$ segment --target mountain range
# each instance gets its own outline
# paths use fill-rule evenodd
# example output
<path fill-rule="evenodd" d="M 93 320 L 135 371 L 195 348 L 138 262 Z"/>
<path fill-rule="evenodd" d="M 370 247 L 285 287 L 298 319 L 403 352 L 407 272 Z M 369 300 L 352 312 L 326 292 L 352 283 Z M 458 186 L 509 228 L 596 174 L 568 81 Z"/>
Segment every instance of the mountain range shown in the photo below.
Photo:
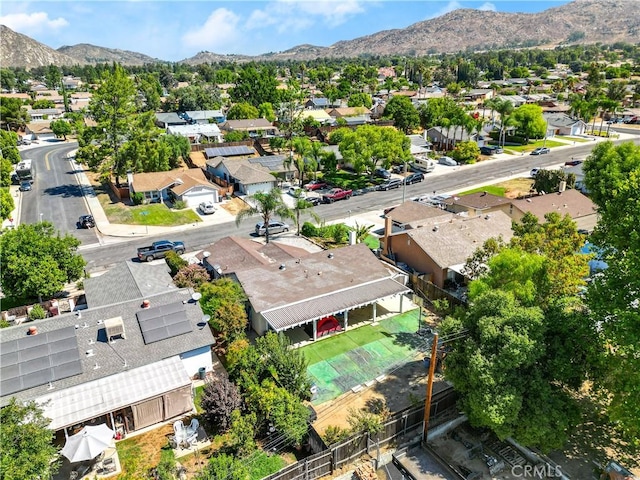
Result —
<path fill-rule="evenodd" d="M 317 58 L 350 58 L 372 55 L 397 55 L 420 56 L 437 53 L 453 53 L 461 51 L 540 46 L 545 47 L 577 43 L 590 44 L 598 42 L 608 44 L 617 42 L 640 43 L 640 18 L 637 0 L 575 0 L 569 3 L 537 13 L 507 13 L 469 9 L 458 9 L 436 18 L 415 23 L 403 29 L 388 30 L 349 40 L 338 42 L 328 47 L 309 45 L 300 45 L 284 51 L 267 53 L 255 56 L 239 55 L 226 55 L 203 51 L 180 62 L 192 65 L 224 61 L 237 62 L 273 60 L 278 61 L 290 60 L 305 61 Z M 107 63 L 116 62 L 126 65 L 139 65 L 164 61 L 137 52 L 105 48 L 85 43 L 53 49 L 27 36 L 0 25 L 0 64 L 5 67 L 24 67 L 28 69 L 51 64 L 62 65 Z"/>

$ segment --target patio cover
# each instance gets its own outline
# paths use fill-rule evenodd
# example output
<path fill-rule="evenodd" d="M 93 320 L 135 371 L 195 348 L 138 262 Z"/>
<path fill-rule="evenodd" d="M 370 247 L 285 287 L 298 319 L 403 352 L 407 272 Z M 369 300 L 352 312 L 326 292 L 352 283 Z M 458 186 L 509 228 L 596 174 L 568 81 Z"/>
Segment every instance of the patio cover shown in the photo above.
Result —
<path fill-rule="evenodd" d="M 260 312 L 272 329 L 279 331 L 296 327 L 324 317 L 342 312 L 349 309 L 353 309 L 370 304 L 392 295 L 409 293 L 411 289 L 390 278 L 384 278 L 373 282 L 311 298 L 299 302 Z"/>
<path fill-rule="evenodd" d="M 144 401 L 190 385 L 191 381 L 187 372 L 178 355 L 167 359 L 134 369 L 62 390 L 37 398 L 36 402 L 42 405 L 44 416 L 51 419 L 50 429 L 56 430 L 100 416 L 124 407 Z"/>

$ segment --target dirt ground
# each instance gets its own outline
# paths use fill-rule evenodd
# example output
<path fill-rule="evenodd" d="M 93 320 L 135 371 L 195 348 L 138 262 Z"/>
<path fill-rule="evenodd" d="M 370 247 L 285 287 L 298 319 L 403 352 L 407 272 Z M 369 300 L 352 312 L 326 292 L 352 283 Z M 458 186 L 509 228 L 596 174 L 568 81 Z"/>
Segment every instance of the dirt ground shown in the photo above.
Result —
<path fill-rule="evenodd" d="M 221 206 L 231 214 L 235 215 L 242 210 L 247 209 L 247 204 L 241 199 L 236 197 L 232 197 L 232 198 L 224 202 Z"/>
<path fill-rule="evenodd" d="M 530 193 L 531 188 L 534 183 L 532 179 L 524 178 L 517 178 L 496 184 L 496 186 L 506 188 L 505 196 L 510 199 L 514 199 L 519 197 Z"/>

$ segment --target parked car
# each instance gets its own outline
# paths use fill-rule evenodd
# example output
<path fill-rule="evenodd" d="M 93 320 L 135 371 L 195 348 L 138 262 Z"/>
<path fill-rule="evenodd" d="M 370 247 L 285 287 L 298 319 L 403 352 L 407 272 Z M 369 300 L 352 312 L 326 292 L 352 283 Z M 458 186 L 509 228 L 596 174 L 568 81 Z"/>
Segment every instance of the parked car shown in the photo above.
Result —
<path fill-rule="evenodd" d="M 503 149 L 501 147 L 492 145 L 486 145 L 482 147 L 480 147 L 480 153 L 484 155 L 491 155 L 503 153 Z"/>
<path fill-rule="evenodd" d="M 326 188 L 328 187 L 327 183 L 323 181 L 319 180 L 313 180 L 305 185 L 304 188 L 309 191 L 313 191 Z"/>
<path fill-rule="evenodd" d="M 169 251 L 173 251 L 180 255 L 184 253 L 186 250 L 185 244 L 180 241 L 174 241 L 163 240 L 154 242 L 149 246 L 137 248 L 137 255 L 140 261 L 145 261 L 150 262 L 155 259 L 164 258 Z"/>
<path fill-rule="evenodd" d="M 457 161 L 456 161 L 450 157 L 446 156 L 443 156 L 438 159 L 438 163 L 444 165 L 450 166 L 454 166 L 458 165 Z"/>
<path fill-rule="evenodd" d="M 32 185 L 30 181 L 25 181 L 27 180 L 20 182 L 19 190 L 23 192 L 30 191 L 32 190 Z"/>
<path fill-rule="evenodd" d="M 306 197 L 305 200 L 310 203 L 314 206 L 316 206 L 320 204 L 322 200 L 321 197 L 317 196 L 308 196 L 310 197 Z"/>
<path fill-rule="evenodd" d="M 375 172 L 374 170 L 374 175 L 377 177 L 384 178 L 382 179 L 387 179 L 391 178 L 391 172 L 383 168 L 376 168 Z"/>
<path fill-rule="evenodd" d="M 546 154 L 550 153 L 550 149 L 546 147 L 538 147 L 531 152 L 530 155 L 539 155 Z"/>
<path fill-rule="evenodd" d="M 534 167 L 530 172 L 530 177 L 535 178 L 536 176 L 542 169 L 541 167 Z"/>
<path fill-rule="evenodd" d="M 420 172 L 416 172 L 410 174 L 404 178 L 404 183 L 408 185 L 421 182 L 424 180 L 424 174 Z"/>
<path fill-rule="evenodd" d="M 95 221 L 93 216 L 91 215 L 83 215 L 79 217 L 77 224 L 79 228 L 88 229 L 95 227 Z"/>
<path fill-rule="evenodd" d="M 397 178 L 393 178 L 386 180 L 380 184 L 376 187 L 376 190 L 384 190 L 384 191 L 396 188 L 399 188 L 402 184 L 402 180 Z"/>
<path fill-rule="evenodd" d="M 348 199 L 352 196 L 353 192 L 351 189 L 347 190 L 342 189 L 338 188 L 334 188 L 329 191 L 323 195 L 323 203 L 332 203 L 336 201 L 344 199 Z"/>
<path fill-rule="evenodd" d="M 202 213 L 203 214 L 207 215 L 215 213 L 217 209 L 212 201 L 206 201 L 199 204 L 199 208 Z"/>
<path fill-rule="evenodd" d="M 576 160 L 572 159 L 572 160 L 565 162 L 565 166 L 575 166 L 579 165 L 583 163 L 583 160 Z"/>
<path fill-rule="evenodd" d="M 294 186 L 290 186 L 286 191 L 290 196 L 296 197 L 300 196 L 304 197 L 304 195 L 303 191 L 300 187 Z"/>
<path fill-rule="evenodd" d="M 289 225 L 283 222 L 279 221 L 275 221 L 271 220 L 268 225 L 269 235 L 281 233 L 289 231 Z M 266 230 L 264 222 L 258 222 L 255 227 L 255 231 L 256 235 L 261 236 L 266 235 Z"/>

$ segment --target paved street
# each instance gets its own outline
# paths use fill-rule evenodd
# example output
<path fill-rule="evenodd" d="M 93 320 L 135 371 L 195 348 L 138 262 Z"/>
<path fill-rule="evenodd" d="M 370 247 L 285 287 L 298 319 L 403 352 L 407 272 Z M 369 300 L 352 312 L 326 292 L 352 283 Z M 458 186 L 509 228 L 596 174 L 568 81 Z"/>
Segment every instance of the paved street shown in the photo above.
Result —
<path fill-rule="evenodd" d="M 255 220 L 247 219 L 237 228 L 233 216 L 221 208 L 213 215 L 203 218 L 204 222 L 176 227 L 151 227 L 110 224 L 81 168 L 68 157 L 77 148 L 77 144 L 70 142 L 53 142 L 20 149 L 23 158 L 31 158 L 36 166 L 36 178 L 32 192 L 18 193 L 16 188 L 11 189 L 17 204 L 14 221 L 22 223 L 33 223 L 42 219 L 51 221 L 63 232 L 71 233 L 82 241 L 81 251 L 88 263 L 87 271 L 99 270 L 123 260 L 135 257 L 137 247 L 162 239 L 183 240 L 191 251 L 197 251 L 228 235 L 251 236 Z M 382 210 L 403 200 L 434 193 L 451 193 L 526 175 L 533 167 L 557 167 L 572 158 L 586 158 L 596 141 L 554 148 L 550 154 L 538 156 L 523 155 L 519 156 L 503 154 L 492 160 L 476 164 L 453 167 L 438 165 L 435 171 L 425 175 L 425 181 L 394 190 L 369 193 L 331 204 L 321 204 L 313 209 L 326 224 L 341 220 L 350 225 L 374 225 L 379 228 L 383 225 Z M 76 223 L 78 216 L 91 212 L 96 219 L 97 228 L 90 230 L 77 229 Z M 640 144 L 640 137 L 624 132 L 616 143 L 631 140 Z"/>

